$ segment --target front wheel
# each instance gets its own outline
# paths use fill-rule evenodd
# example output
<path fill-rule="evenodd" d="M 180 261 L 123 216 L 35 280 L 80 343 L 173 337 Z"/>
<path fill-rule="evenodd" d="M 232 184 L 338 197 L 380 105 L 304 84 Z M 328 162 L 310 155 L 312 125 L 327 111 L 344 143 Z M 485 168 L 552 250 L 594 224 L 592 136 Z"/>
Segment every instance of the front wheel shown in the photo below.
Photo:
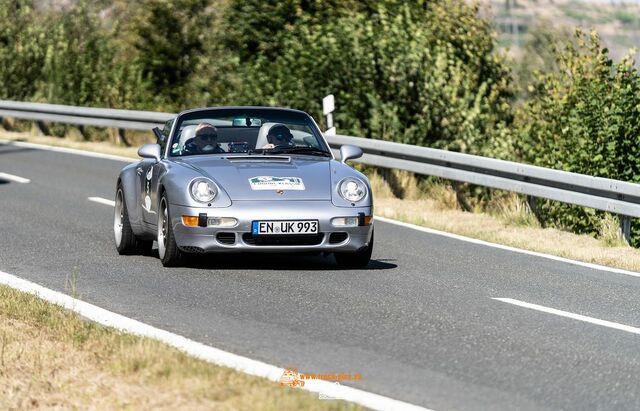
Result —
<path fill-rule="evenodd" d="M 143 240 L 136 237 L 131 227 L 124 196 L 122 186 L 118 184 L 115 201 L 114 220 L 114 236 L 117 252 L 122 255 L 148 254 L 151 250 L 153 241 Z"/>
<path fill-rule="evenodd" d="M 159 256 L 163 266 L 168 267 L 178 266 L 181 261 L 182 254 L 176 244 L 171 223 L 168 203 L 166 195 L 163 193 L 160 204 L 158 217 L 158 230 L 157 239 Z"/>
<path fill-rule="evenodd" d="M 349 268 L 365 268 L 368 264 L 371 258 L 373 248 L 374 240 L 374 233 L 372 232 L 371 239 L 367 247 L 356 252 L 335 252 L 334 256 L 337 263 L 340 267 Z"/>

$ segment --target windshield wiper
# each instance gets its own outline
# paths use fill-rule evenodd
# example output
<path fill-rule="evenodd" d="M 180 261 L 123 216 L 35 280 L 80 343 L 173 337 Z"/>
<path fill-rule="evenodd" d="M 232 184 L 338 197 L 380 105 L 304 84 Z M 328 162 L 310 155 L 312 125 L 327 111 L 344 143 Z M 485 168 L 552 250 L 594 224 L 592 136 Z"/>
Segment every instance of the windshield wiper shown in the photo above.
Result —
<path fill-rule="evenodd" d="M 288 154 L 307 154 L 328 157 L 332 156 L 330 152 L 313 147 L 307 146 L 295 146 L 293 147 L 279 147 L 272 149 L 268 152 L 271 154 L 285 153 Z"/>

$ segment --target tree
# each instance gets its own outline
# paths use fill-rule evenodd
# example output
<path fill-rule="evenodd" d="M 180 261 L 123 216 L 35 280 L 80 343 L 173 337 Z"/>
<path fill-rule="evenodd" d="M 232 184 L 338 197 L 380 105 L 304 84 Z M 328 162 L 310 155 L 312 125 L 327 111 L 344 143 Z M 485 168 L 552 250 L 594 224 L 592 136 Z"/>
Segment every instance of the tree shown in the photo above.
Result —
<path fill-rule="evenodd" d="M 575 44 L 569 41 L 564 49 L 559 50 L 556 57 L 559 70 L 538 76 L 530 99 L 518 112 L 516 120 L 519 157 L 534 164 L 578 173 L 640 183 L 640 149 L 637 143 L 637 137 L 640 133 L 640 78 L 631 54 L 615 65 L 609 57 L 607 48 L 602 47 L 600 39 L 595 32 L 586 35 L 578 31 Z M 597 233 L 603 213 L 590 209 L 551 202 L 545 202 L 540 211 L 549 222 L 578 232 Z M 632 240 L 635 245 L 640 242 L 639 225 L 635 221 L 632 227 Z"/>
<path fill-rule="evenodd" d="M 401 1 L 387 0 L 354 5 L 347 3 L 332 9 L 317 8 L 314 2 L 287 2 L 288 6 L 269 6 L 266 11 L 249 7 L 243 23 L 235 28 L 234 39 L 253 39 L 248 53 L 240 52 L 243 83 L 234 97 L 238 103 L 282 105 L 304 109 L 320 117 L 320 101 L 325 94 L 334 93 L 337 98 L 336 124 L 343 132 L 403 142 L 499 156 L 509 156 L 510 142 L 507 126 L 511 120 L 509 74 L 503 58 L 494 53 L 494 35 L 489 24 L 478 17 L 476 8 L 461 1 Z M 243 11 L 246 3 L 238 1 L 230 5 L 231 10 Z M 265 15 L 279 24 L 262 24 Z"/>
<path fill-rule="evenodd" d="M 212 13 L 209 0 L 144 0 L 139 6 L 140 12 L 134 15 L 134 21 L 131 28 L 134 36 L 133 43 L 136 53 L 136 61 L 142 69 L 144 75 L 151 83 L 154 89 L 171 108 L 179 107 L 187 98 L 184 93 L 184 89 L 194 77 L 204 51 L 204 39 L 207 31 L 211 29 Z"/>
<path fill-rule="evenodd" d="M 0 96 L 5 99 L 23 100 L 28 99 L 35 93 L 37 81 L 40 77 L 42 68 L 45 58 L 46 49 L 44 45 L 46 38 L 46 29 L 41 25 L 32 24 L 40 18 L 34 10 L 32 0 L 7 0 L 0 3 L 0 54 L 0 82 L 2 86 L 0 90 Z"/>

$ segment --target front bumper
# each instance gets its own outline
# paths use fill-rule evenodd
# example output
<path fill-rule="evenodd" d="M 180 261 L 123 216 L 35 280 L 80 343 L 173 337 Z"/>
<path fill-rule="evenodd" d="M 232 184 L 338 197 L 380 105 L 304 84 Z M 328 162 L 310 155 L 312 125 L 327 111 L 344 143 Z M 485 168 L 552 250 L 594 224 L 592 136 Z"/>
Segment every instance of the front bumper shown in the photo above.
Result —
<path fill-rule="evenodd" d="M 221 208 L 202 207 L 196 208 L 171 204 L 169 208 L 172 227 L 178 247 L 185 252 L 196 253 L 225 252 L 306 252 L 310 251 L 327 252 L 354 252 L 368 246 L 374 225 L 351 227 L 334 227 L 331 223 L 331 218 L 357 216 L 360 212 L 367 216 L 372 216 L 372 207 L 337 207 L 328 201 L 234 201 L 231 207 Z M 251 236 L 251 223 L 256 220 L 319 220 L 319 236 L 292 236 L 270 237 L 264 242 Z M 181 215 L 197 216 L 203 212 L 209 217 L 232 217 L 238 219 L 238 224 L 232 228 L 202 227 L 192 227 L 183 225 Z"/>

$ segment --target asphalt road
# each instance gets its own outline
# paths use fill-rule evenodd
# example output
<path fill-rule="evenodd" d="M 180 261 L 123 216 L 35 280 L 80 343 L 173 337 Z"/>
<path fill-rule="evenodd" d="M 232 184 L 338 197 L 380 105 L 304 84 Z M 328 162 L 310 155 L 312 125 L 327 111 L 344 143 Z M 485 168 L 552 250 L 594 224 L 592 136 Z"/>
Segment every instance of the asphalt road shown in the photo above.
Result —
<path fill-rule="evenodd" d="M 163 268 L 155 256 L 118 256 L 112 240 L 112 207 L 87 201 L 92 195 L 112 199 L 116 177 L 122 162 L 0 144 L 0 171 L 32 180 L 24 184 L 0 178 L 0 269 L 59 291 L 70 292 L 69 280 L 75 277 L 78 296 L 90 303 L 237 354 L 310 373 L 361 372 L 363 379 L 348 385 L 437 410 L 464 409 L 640 409 L 640 335 L 495 301 L 492 297 L 505 297 L 632 326 L 640 326 L 640 278 L 587 268 L 457 240 L 380 222 L 376 222 L 376 246 L 370 267 L 363 270 L 339 270 L 331 258 L 282 255 L 218 256 L 197 260 L 182 268 Z"/>

